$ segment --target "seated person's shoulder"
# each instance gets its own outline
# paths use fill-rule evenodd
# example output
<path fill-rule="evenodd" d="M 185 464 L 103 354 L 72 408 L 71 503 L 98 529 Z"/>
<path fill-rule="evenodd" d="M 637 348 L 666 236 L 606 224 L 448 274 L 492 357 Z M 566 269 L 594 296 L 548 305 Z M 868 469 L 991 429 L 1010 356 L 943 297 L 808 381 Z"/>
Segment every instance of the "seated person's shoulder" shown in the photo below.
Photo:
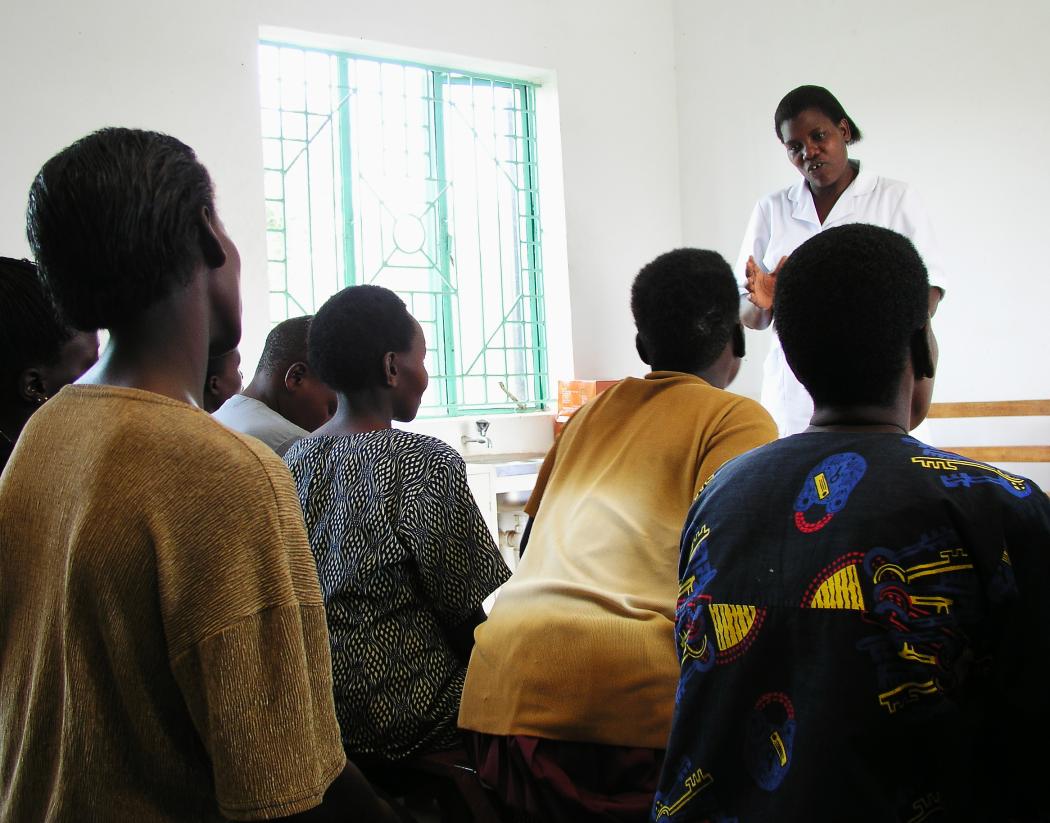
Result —
<path fill-rule="evenodd" d="M 750 398 L 722 389 L 716 389 L 709 386 L 704 386 L 708 391 L 706 395 L 706 402 L 713 415 L 721 416 L 724 423 L 749 426 L 766 435 L 767 442 L 777 438 L 777 427 L 768 411 L 758 402 Z"/>
<path fill-rule="evenodd" d="M 767 410 L 757 400 L 722 389 L 717 390 L 721 396 L 723 406 L 734 414 L 749 415 L 764 420 L 769 419 L 772 423 L 772 419 Z"/>
<path fill-rule="evenodd" d="M 154 470 L 150 476 L 158 481 L 180 483 L 192 478 L 195 488 L 213 477 L 220 478 L 241 474 L 279 474 L 284 471 L 281 461 L 258 441 L 226 428 L 201 409 L 151 392 L 107 386 L 85 385 L 67 391 L 42 418 L 44 437 L 56 428 L 73 427 L 90 432 L 91 442 L 104 453 L 105 460 L 149 464 Z"/>
<path fill-rule="evenodd" d="M 464 463 L 463 457 L 450 445 L 444 441 L 435 437 L 414 432 L 394 429 L 391 436 L 393 445 L 399 452 L 416 456 L 425 460 L 429 465 L 454 465 Z"/>
<path fill-rule="evenodd" d="M 742 451 L 777 438 L 776 424 L 764 407 L 754 400 L 711 385 L 703 381 L 681 375 L 658 386 L 642 380 L 626 380 L 611 387 L 583 406 L 572 416 L 563 433 L 571 431 L 576 438 L 595 431 L 620 430 L 629 421 L 636 425 L 653 425 L 667 431 L 672 424 L 683 432 L 701 428 L 711 431 L 729 429 L 740 434 L 749 434 L 750 445 L 743 444 Z"/>
<path fill-rule="evenodd" d="M 1032 479 L 1017 473 L 965 455 L 965 448 L 959 453 L 941 450 L 912 438 L 901 440 L 903 448 L 910 454 L 910 465 L 937 479 L 936 489 L 947 497 L 964 495 L 972 501 L 968 506 L 997 506 L 1008 510 L 1019 509 L 1023 515 L 1050 512 L 1050 499 L 1041 487 Z"/>
<path fill-rule="evenodd" d="M 778 439 L 775 424 L 757 416 L 746 427 L 746 431 L 754 443 L 749 447 L 730 457 L 705 481 L 704 486 L 708 499 L 714 494 L 727 493 L 736 496 L 742 487 L 761 486 L 765 488 L 778 481 L 769 478 L 780 477 L 793 470 L 805 472 L 813 460 L 808 458 L 798 459 L 797 455 L 788 454 L 784 439 Z M 765 409 L 758 405 L 758 410 L 765 414 Z"/>
<path fill-rule="evenodd" d="M 283 472 L 285 468 L 283 461 L 277 456 L 273 450 L 255 437 L 229 428 L 210 417 L 200 425 L 201 440 L 202 445 L 206 444 L 213 450 L 217 462 L 223 463 L 229 468 L 239 467 L 246 469 L 255 468 L 266 473 Z"/>
<path fill-rule="evenodd" d="M 275 489 L 290 484 L 289 470 L 273 450 L 257 439 L 226 427 L 202 410 L 184 406 L 167 415 L 170 426 L 155 428 L 153 446 L 148 448 L 157 462 L 158 475 L 177 487 L 187 485 L 200 494 L 208 490 L 228 503 L 239 496 L 264 493 L 272 497 Z"/>

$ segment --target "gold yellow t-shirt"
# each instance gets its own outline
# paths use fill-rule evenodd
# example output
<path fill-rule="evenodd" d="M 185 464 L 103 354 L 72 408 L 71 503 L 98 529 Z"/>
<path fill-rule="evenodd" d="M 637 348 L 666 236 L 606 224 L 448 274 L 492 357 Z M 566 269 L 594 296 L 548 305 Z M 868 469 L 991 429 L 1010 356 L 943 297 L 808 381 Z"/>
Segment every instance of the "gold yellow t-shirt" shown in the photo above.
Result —
<path fill-rule="evenodd" d="M 623 746 L 664 748 L 670 728 L 679 669 L 674 647 L 674 619 L 678 588 L 679 538 L 689 506 L 706 479 L 727 460 L 776 438 L 776 428 L 768 414 L 756 402 L 713 387 L 696 376 L 674 372 L 653 372 L 644 379 L 628 378 L 605 391 L 576 413 L 545 460 L 526 511 L 534 518 L 530 539 L 520 566 L 501 592 L 487 621 L 479 626 L 463 692 L 459 720 L 460 727 L 496 735 L 522 735 Z"/>

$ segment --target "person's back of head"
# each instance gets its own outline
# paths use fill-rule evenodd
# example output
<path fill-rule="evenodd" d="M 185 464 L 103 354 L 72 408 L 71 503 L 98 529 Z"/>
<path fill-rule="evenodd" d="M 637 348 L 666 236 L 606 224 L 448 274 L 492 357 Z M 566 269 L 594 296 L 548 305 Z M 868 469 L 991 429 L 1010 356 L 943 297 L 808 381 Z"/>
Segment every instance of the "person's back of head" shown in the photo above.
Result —
<path fill-rule="evenodd" d="M 4 354 L 0 367 L 0 377 L 3 387 L 3 401 L 6 406 L 15 394 L 21 395 L 23 386 L 16 385 L 24 370 L 35 364 L 53 363 L 58 357 L 62 345 L 73 336 L 73 330 L 56 319 L 54 308 L 38 276 L 36 266 L 27 260 L 0 258 L 0 311 L 2 318 L 0 325 L 0 341 Z"/>
<path fill-rule="evenodd" d="M 60 321 L 56 315 L 56 309 L 39 277 L 36 266 L 29 261 L 0 257 L 0 350 L 4 351 L 0 365 L 0 448 L 11 445 L 32 412 L 63 386 L 75 380 L 97 360 L 98 340 L 94 333 L 78 333 Z"/>
<path fill-rule="evenodd" d="M 910 240 L 890 230 L 863 223 L 827 229 L 804 243 L 791 255 L 779 276 L 773 311 L 774 320 L 788 364 L 813 398 L 815 406 L 858 407 L 890 407 L 895 403 L 908 366 L 915 378 L 932 377 L 935 358 L 932 337 L 927 337 L 929 286 L 925 266 Z"/>
<path fill-rule="evenodd" d="M 327 301 L 318 311 L 311 328 L 309 341 L 311 362 L 321 379 L 341 395 L 359 398 L 359 408 L 365 395 L 377 396 L 389 391 L 393 419 L 409 421 L 414 418 L 428 384 L 428 376 L 424 365 L 425 343 L 421 327 L 408 310 L 403 300 L 389 289 L 373 285 L 360 285 L 345 288 Z"/>
<path fill-rule="evenodd" d="M 654 370 L 702 374 L 722 359 L 729 368 L 723 387 L 735 376 L 744 347 L 743 332 L 739 322 L 739 295 L 733 274 L 727 262 L 717 252 L 683 247 L 661 255 L 641 269 L 631 288 L 631 308 L 637 329 L 636 343 L 640 357 Z"/>
<path fill-rule="evenodd" d="M 191 148 L 169 135 L 123 128 L 106 128 L 82 138 L 47 161 L 31 186 L 27 219 L 27 235 L 43 275 L 65 319 L 75 328 L 92 331 L 105 327 L 115 333 L 138 318 L 143 311 L 188 283 L 206 255 L 217 269 L 234 247 L 203 231 L 202 221 L 215 221 L 211 178 Z M 223 339 L 211 341 L 217 351 L 228 351 L 236 345 L 240 332 L 237 279 L 223 285 L 228 294 Z"/>
<path fill-rule="evenodd" d="M 267 336 L 252 384 L 245 393 L 265 403 L 294 424 L 307 431 L 313 431 L 325 423 L 334 413 L 336 405 L 335 393 L 319 377 L 309 363 L 309 331 L 314 316 L 308 315 L 284 320 L 273 327 Z"/>

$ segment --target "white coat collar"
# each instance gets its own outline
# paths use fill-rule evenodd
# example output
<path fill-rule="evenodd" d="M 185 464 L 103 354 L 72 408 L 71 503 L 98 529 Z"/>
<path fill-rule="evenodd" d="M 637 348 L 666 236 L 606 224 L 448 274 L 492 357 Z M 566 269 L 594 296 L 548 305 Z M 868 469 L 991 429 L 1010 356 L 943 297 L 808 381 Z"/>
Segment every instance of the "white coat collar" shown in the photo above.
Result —
<path fill-rule="evenodd" d="M 833 208 L 824 225 L 835 222 L 854 211 L 856 198 L 870 194 L 877 185 L 878 176 L 865 170 L 859 161 L 850 160 L 857 165 L 857 175 L 840 197 Z M 811 193 L 803 177 L 788 189 L 788 198 L 792 203 L 792 216 L 796 219 L 820 225 Z"/>

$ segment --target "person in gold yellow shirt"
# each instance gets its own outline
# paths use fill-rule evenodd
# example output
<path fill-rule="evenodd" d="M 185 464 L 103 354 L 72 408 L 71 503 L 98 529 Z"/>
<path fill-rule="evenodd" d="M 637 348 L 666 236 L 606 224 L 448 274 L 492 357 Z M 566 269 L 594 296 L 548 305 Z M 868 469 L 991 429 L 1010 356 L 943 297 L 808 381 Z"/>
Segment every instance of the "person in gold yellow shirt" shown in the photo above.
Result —
<path fill-rule="evenodd" d="M 461 703 L 459 726 L 476 733 L 469 737 L 483 779 L 497 789 L 505 803 L 545 821 L 643 820 L 651 803 L 671 722 L 678 671 L 674 637 L 679 535 L 688 507 L 703 484 L 723 462 L 776 438 L 774 421 L 756 402 L 724 390 L 737 373 L 743 350 L 737 291 L 729 265 L 715 252 L 681 248 L 656 258 L 638 273 L 630 293 L 640 358 L 653 370 L 642 379 L 627 378 L 608 389 L 573 415 L 543 464 L 527 511 L 531 517 L 528 543 L 520 567 L 501 593 L 487 621 L 478 627 Z"/>

